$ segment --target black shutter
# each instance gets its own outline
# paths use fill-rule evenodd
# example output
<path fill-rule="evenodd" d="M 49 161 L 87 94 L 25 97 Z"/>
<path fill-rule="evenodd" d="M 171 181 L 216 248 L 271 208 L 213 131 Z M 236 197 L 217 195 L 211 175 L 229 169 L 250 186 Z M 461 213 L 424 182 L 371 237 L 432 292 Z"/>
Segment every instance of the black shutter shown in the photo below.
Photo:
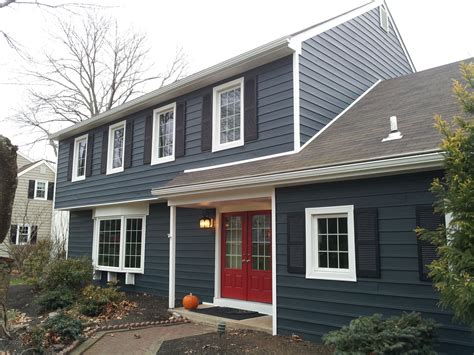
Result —
<path fill-rule="evenodd" d="M 418 248 L 419 276 L 421 281 L 430 281 L 428 274 L 430 270 L 426 267 L 433 261 L 437 259 L 437 247 L 429 242 L 418 237 L 417 236 Z M 440 225 L 444 224 L 444 216 L 441 215 L 434 212 L 434 208 L 430 205 L 423 206 L 417 206 L 416 213 L 416 222 L 417 226 L 431 231 L 437 230 Z"/>
<path fill-rule="evenodd" d="M 357 269 L 357 277 L 380 278 L 380 255 L 379 244 L 378 221 L 378 213 L 377 208 L 361 208 L 359 209 L 355 209 L 355 237 L 356 247 Z"/>
<path fill-rule="evenodd" d="M 305 252 L 306 254 L 305 241 L 305 216 L 304 212 L 296 212 L 292 213 L 288 213 L 287 218 L 287 272 L 292 273 L 305 274 L 306 267 Z"/>
<path fill-rule="evenodd" d="M 74 141 L 69 144 L 69 157 L 68 164 L 67 177 L 67 181 L 71 181 L 72 179 L 73 160 L 74 158 Z"/>
<path fill-rule="evenodd" d="M 246 77 L 244 84 L 244 132 L 245 130 L 244 138 L 245 142 L 246 142 L 258 139 L 257 118 L 257 98 L 256 77 Z"/>
<path fill-rule="evenodd" d="M 94 133 L 90 133 L 88 136 L 87 144 L 86 163 L 86 171 L 85 173 L 86 177 L 91 176 L 92 174 L 92 161 L 93 155 L 94 141 L 94 137 L 95 137 Z"/>
<path fill-rule="evenodd" d="M 209 93 L 203 96 L 202 111 L 201 135 L 201 149 L 204 153 L 204 151 L 210 151 L 212 148 L 212 94 Z"/>
<path fill-rule="evenodd" d="M 54 191 L 55 183 L 53 182 L 49 182 L 48 184 L 47 199 L 49 200 L 53 200 L 54 195 Z"/>
<path fill-rule="evenodd" d="M 30 243 L 31 244 L 36 244 L 37 240 L 37 238 L 38 226 L 34 225 L 32 226 L 31 226 Z"/>
<path fill-rule="evenodd" d="M 183 103 L 178 103 L 176 109 L 176 118 L 175 125 L 176 123 L 175 139 L 175 157 L 181 157 L 185 155 L 185 128 L 186 124 L 185 120 L 186 112 L 186 105 L 183 101 Z"/>
<path fill-rule="evenodd" d="M 133 139 L 134 121 L 130 119 L 131 120 L 127 120 L 126 126 L 125 141 L 124 162 L 124 169 L 129 168 L 132 166 L 132 159 L 133 143 Z"/>
<path fill-rule="evenodd" d="M 107 129 L 103 131 L 102 147 L 101 154 L 101 174 L 105 174 L 107 171 L 107 163 L 108 147 L 108 143 L 109 133 L 108 129 Z"/>
<path fill-rule="evenodd" d="M 152 115 L 148 115 L 145 120 L 145 129 L 144 150 L 144 154 L 143 163 L 146 164 L 150 164 L 151 162 L 152 145 L 153 125 L 153 119 Z"/>
<path fill-rule="evenodd" d="M 34 199 L 35 187 L 35 180 L 29 180 L 28 191 L 28 199 Z"/>
<path fill-rule="evenodd" d="M 13 246 L 14 245 L 16 244 L 17 236 L 17 225 L 11 225 L 10 230 L 10 242 Z"/>

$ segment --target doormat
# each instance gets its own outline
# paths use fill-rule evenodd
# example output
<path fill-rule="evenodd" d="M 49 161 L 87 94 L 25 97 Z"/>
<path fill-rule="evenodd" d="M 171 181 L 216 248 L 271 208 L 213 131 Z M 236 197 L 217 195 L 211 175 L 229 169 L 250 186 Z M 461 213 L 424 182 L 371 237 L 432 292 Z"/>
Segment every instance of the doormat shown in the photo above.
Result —
<path fill-rule="evenodd" d="M 264 316 L 266 314 L 261 314 L 257 312 L 243 310 L 226 307 L 209 307 L 205 308 L 193 310 L 193 312 L 210 315 L 225 318 L 236 320 L 242 320 L 259 317 Z"/>

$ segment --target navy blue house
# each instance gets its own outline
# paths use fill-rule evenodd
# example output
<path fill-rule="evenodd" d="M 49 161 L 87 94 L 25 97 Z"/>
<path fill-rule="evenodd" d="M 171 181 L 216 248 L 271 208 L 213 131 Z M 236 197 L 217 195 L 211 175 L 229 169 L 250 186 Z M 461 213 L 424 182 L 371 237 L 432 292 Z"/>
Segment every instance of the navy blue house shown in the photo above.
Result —
<path fill-rule="evenodd" d="M 68 257 L 91 256 L 98 279 L 120 280 L 127 289 L 169 297 L 169 308 L 178 307 L 183 296 L 191 291 L 204 302 L 265 313 L 272 316 L 274 334 L 295 334 L 318 342 L 323 334 L 347 324 L 358 316 L 382 313 L 384 317 L 414 310 L 440 323 L 441 352 L 473 353 L 473 335 L 467 327 L 451 322 L 452 312 L 438 308 L 438 297 L 428 276 L 426 265 L 433 261 L 433 247 L 417 239 L 414 228 L 449 223 L 449 218 L 433 214 L 433 196 L 428 189 L 433 178 L 442 174 L 442 156 L 439 149 L 440 137 L 432 127 L 435 112 L 451 118 L 459 109 L 451 94 L 451 79 L 459 76 L 458 63 L 415 73 L 415 69 L 384 1 L 377 0 L 307 29 L 276 40 L 128 102 L 56 133 L 50 137 L 59 141 L 55 208 L 70 211 Z"/>

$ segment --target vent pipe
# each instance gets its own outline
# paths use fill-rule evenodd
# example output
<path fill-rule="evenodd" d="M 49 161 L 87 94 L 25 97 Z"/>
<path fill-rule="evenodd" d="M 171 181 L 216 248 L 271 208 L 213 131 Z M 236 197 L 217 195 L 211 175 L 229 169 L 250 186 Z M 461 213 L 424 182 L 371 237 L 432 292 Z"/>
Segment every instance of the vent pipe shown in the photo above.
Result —
<path fill-rule="evenodd" d="M 390 131 L 389 135 L 385 138 L 382 139 L 382 142 L 393 140 L 401 139 L 403 137 L 401 133 L 398 129 L 398 125 L 397 118 L 396 116 L 391 116 L 390 119 Z"/>

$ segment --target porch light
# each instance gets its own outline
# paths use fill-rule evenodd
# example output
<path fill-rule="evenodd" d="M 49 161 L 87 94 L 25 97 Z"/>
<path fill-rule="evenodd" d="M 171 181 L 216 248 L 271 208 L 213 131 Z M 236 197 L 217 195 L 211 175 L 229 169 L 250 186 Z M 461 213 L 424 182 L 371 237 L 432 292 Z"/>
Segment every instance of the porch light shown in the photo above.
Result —
<path fill-rule="evenodd" d="M 212 218 L 205 216 L 206 217 L 202 217 L 199 221 L 199 225 L 201 229 L 210 229 L 214 227 L 214 222 L 213 218 Z"/>

